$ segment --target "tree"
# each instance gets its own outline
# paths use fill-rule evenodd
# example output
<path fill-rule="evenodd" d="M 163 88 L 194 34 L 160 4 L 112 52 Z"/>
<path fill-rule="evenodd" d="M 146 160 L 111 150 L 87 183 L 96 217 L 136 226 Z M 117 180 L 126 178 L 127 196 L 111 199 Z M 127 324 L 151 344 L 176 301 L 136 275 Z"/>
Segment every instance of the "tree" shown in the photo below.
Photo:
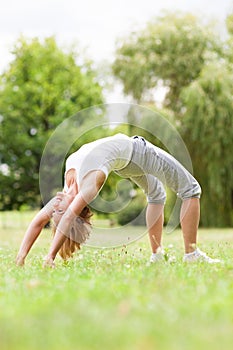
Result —
<path fill-rule="evenodd" d="M 144 30 L 131 33 L 131 35 L 119 43 L 116 52 L 116 58 L 113 67 L 113 71 L 116 77 L 120 79 L 124 86 L 124 93 L 132 95 L 137 102 L 141 102 L 147 100 L 152 90 L 162 82 L 162 86 L 166 87 L 167 91 L 164 103 L 164 107 L 168 107 L 175 111 L 179 111 L 181 107 L 179 97 L 181 89 L 189 84 L 198 77 L 206 60 L 206 51 L 219 52 L 219 46 L 218 41 L 213 32 L 212 26 L 203 26 L 198 18 L 191 14 L 175 13 L 166 13 L 148 23 Z"/>
<path fill-rule="evenodd" d="M 228 15 L 226 19 L 226 23 L 227 29 L 230 35 L 233 35 L 233 13 L 232 13 Z"/>
<path fill-rule="evenodd" d="M 198 78 L 191 84 L 182 91 L 181 98 L 182 102 L 185 106 L 182 118 L 182 134 L 189 148 L 197 175 L 203 187 L 202 206 L 204 215 L 202 215 L 202 223 L 206 226 L 233 226 L 233 161 L 232 157 L 233 141 L 233 117 L 232 113 L 233 107 L 233 87 L 232 83 L 233 75 L 232 63 L 233 59 L 233 52 L 232 39 L 233 17 L 231 13 L 226 19 L 226 23 L 229 34 L 227 41 L 222 43 L 222 55 L 220 59 L 213 55 L 212 62 L 204 66 Z"/>
<path fill-rule="evenodd" d="M 77 56 L 71 49 L 68 53 L 63 52 L 57 45 L 54 38 L 48 38 L 41 42 L 36 38 L 29 40 L 22 37 L 17 42 L 13 51 L 14 58 L 9 67 L 0 77 L 0 169 L 1 193 L 0 201 L 2 209 L 18 208 L 24 203 L 31 205 L 38 205 L 39 199 L 38 180 L 39 164 L 44 147 L 54 129 L 64 120 L 80 110 L 103 102 L 102 89 L 96 80 L 96 74 L 93 70 L 90 62 L 86 60 L 81 64 L 76 64 Z M 80 125 L 87 121 L 79 120 Z"/>
<path fill-rule="evenodd" d="M 203 211 L 202 223 L 206 226 L 229 226 L 233 225 L 233 160 L 232 156 L 233 144 L 233 117 L 232 113 L 233 109 L 233 87 L 232 83 L 233 79 L 233 71 L 228 63 L 216 62 L 204 68 L 199 78 L 188 87 L 183 90 L 182 97 L 186 107 L 183 117 L 183 135 L 191 153 L 196 172 L 204 189 L 202 201 Z"/>

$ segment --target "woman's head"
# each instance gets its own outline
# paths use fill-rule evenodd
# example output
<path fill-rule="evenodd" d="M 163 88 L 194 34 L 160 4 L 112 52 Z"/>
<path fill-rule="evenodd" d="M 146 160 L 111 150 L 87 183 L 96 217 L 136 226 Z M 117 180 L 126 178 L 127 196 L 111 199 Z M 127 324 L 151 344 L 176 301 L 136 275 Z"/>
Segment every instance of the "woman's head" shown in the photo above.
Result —
<path fill-rule="evenodd" d="M 82 211 L 79 216 L 76 217 L 71 224 L 70 230 L 67 234 L 67 238 L 63 244 L 59 252 L 60 255 L 64 260 L 72 256 L 72 255 L 76 250 L 80 249 L 80 244 L 85 242 L 89 236 L 91 228 L 90 220 L 92 213 L 90 209 L 86 206 Z M 53 213 L 52 217 L 53 221 L 52 230 L 53 236 L 55 235 L 56 229 L 63 215 L 72 201 L 72 199 L 69 195 L 65 193 L 59 192 L 57 195 L 55 200 Z"/>
<path fill-rule="evenodd" d="M 55 226 L 57 227 L 63 215 L 67 209 L 72 200 L 69 198 L 68 194 L 62 192 L 58 192 L 55 198 L 53 209 L 52 218 Z"/>

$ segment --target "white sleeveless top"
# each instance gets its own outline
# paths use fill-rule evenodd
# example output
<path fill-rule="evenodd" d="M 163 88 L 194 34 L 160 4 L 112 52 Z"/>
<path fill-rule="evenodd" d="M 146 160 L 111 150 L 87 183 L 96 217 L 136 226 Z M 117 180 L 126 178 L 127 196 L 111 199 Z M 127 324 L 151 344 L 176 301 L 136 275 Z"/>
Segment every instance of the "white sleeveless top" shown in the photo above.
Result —
<path fill-rule="evenodd" d="M 84 145 L 77 151 L 73 153 L 67 158 L 66 162 L 65 173 L 72 168 L 76 170 L 77 178 L 77 182 L 79 189 L 83 178 L 90 172 L 96 170 L 100 170 L 104 172 L 107 178 L 111 171 L 116 171 L 122 169 L 127 166 L 131 159 L 133 150 L 133 139 L 123 134 L 120 133 L 113 136 L 100 139 Z M 64 189 L 67 190 L 68 187 L 65 181 Z"/>

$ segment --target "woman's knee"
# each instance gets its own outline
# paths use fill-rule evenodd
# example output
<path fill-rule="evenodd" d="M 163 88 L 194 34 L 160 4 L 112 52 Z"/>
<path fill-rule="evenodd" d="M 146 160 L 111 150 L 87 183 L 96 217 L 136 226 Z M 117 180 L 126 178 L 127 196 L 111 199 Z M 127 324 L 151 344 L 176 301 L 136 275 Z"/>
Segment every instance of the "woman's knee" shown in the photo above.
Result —
<path fill-rule="evenodd" d="M 166 200 L 166 192 L 162 186 L 160 189 L 148 194 L 147 197 L 147 202 L 150 204 L 165 204 Z"/>
<path fill-rule="evenodd" d="M 200 185 L 196 180 L 190 187 L 181 193 L 179 197 L 183 200 L 190 198 L 200 198 L 202 193 L 202 190 Z"/>

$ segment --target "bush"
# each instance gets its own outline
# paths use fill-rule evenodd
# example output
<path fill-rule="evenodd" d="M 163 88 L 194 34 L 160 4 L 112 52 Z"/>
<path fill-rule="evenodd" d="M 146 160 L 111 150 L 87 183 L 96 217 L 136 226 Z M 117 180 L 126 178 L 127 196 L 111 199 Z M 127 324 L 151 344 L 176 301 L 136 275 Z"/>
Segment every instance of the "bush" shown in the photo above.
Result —
<path fill-rule="evenodd" d="M 146 203 L 145 199 L 142 198 L 142 196 L 136 196 L 132 201 L 129 206 L 120 212 L 117 216 L 117 220 L 118 224 L 122 225 L 131 224 L 137 226 L 144 225 L 146 224 L 145 215 Z"/>

